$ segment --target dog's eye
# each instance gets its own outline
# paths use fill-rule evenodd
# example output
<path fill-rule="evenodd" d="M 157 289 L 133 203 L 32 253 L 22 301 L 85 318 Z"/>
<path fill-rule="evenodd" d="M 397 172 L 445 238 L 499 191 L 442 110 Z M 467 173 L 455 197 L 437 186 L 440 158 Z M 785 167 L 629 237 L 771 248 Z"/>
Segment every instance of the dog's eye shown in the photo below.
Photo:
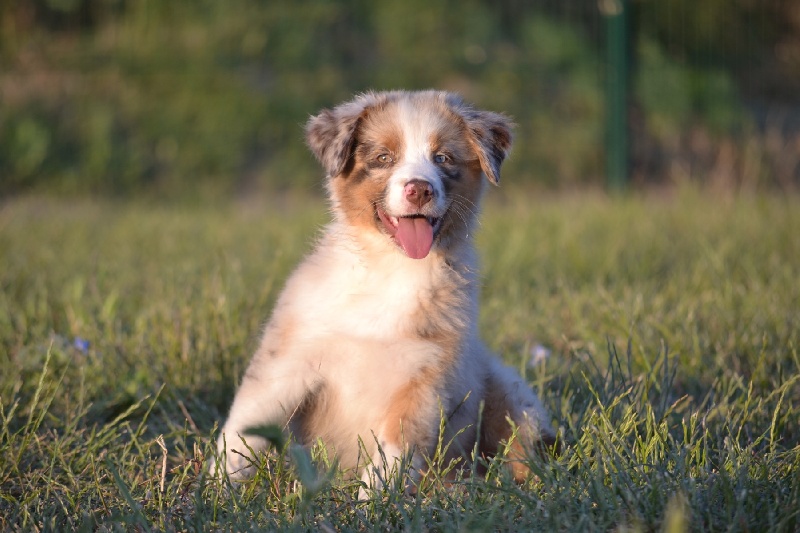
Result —
<path fill-rule="evenodd" d="M 444 164 L 450 162 L 451 158 L 446 154 L 442 153 L 439 153 L 434 155 L 434 162 L 438 164 Z"/>
<path fill-rule="evenodd" d="M 384 164 L 389 164 L 394 162 L 394 160 L 391 155 L 384 153 L 382 153 L 376 157 L 376 159 L 379 163 Z"/>

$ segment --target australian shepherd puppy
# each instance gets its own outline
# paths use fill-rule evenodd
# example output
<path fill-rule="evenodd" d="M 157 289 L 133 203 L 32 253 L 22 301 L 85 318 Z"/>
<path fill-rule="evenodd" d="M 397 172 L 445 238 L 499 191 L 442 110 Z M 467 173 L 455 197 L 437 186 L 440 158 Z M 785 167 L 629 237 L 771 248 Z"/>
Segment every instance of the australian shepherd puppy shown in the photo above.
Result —
<path fill-rule="evenodd" d="M 555 438 L 547 413 L 525 381 L 490 352 L 478 337 L 479 278 L 472 235 L 485 182 L 498 183 L 500 167 L 513 141 L 508 118 L 472 107 L 453 94 L 435 91 L 411 92 L 371 92 L 311 118 L 306 127 L 307 143 L 324 168 L 333 216 L 314 249 L 289 278 L 237 393 L 217 445 L 231 479 L 241 479 L 253 473 L 251 451 L 263 451 L 269 444 L 261 437 L 248 434 L 248 428 L 272 424 L 286 428 L 300 443 L 324 442 L 343 468 L 359 473 L 367 488 L 380 488 L 384 473 L 406 458 L 412 486 L 440 440 L 448 445 L 448 458 L 469 457 L 474 449 L 490 457 L 512 436 L 510 465 L 515 478 L 526 477 L 525 454 L 541 443 L 552 444 Z"/>

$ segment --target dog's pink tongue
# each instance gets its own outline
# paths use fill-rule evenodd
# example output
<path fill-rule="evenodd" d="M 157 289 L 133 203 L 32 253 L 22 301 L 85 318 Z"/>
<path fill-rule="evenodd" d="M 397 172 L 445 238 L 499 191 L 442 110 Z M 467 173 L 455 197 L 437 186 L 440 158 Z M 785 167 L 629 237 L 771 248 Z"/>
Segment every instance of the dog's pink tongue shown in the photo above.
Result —
<path fill-rule="evenodd" d="M 422 217 L 411 218 L 407 217 L 398 219 L 397 233 L 395 234 L 395 238 L 409 257 L 416 259 L 421 259 L 427 256 L 432 246 L 433 238 L 433 228 L 426 218 Z"/>

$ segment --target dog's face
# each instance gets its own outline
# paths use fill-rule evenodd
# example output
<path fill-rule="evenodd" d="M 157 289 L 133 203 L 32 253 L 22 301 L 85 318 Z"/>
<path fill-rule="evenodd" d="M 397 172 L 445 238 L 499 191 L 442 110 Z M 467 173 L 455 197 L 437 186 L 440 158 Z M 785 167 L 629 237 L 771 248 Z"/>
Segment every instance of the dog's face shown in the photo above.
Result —
<path fill-rule="evenodd" d="M 499 169 L 511 146 L 510 122 L 504 116 L 471 108 L 454 95 L 444 92 L 409 92 L 368 93 L 330 110 L 325 110 L 309 121 L 306 132 L 309 145 L 326 170 L 334 211 L 349 224 L 373 232 L 378 232 L 394 242 L 409 258 L 425 258 L 434 247 L 446 249 L 467 236 L 476 215 L 485 177 L 495 185 L 499 179 Z"/>

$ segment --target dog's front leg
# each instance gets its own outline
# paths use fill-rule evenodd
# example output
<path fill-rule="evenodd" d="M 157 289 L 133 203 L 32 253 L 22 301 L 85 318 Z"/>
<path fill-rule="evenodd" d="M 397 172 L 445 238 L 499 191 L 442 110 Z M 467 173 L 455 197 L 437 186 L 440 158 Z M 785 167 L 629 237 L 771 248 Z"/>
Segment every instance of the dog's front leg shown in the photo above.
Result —
<path fill-rule="evenodd" d="M 264 437 L 248 434 L 248 429 L 268 425 L 277 425 L 283 430 L 307 396 L 322 385 L 322 379 L 309 365 L 307 359 L 288 353 L 275 357 L 271 351 L 260 350 L 252 360 L 234 399 L 229 416 L 220 434 L 217 445 L 219 457 L 225 457 L 225 472 L 235 481 L 251 477 L 254 469 L 252 463 L 255 458 L 250 450 L 256 454 L 267 449 L 270 444 Z M 216 467 L 211 464 L 212 473 Z"/>
<path fill-rule="evenodd" d="M 382 423 L 375 435 L 378 445 L 363 473 L 361 478 L 364 484 L 359 492 L 359 499 L 365 499 L 368 495 L 367 489 L 374 490 L 382 489 L 391 476 L 402 475 L 406 493 L 415 491 L 425 465 L 425 458 L 432 452 L 436 442 L 439 423 L 438 397 L 433 379 L 426 377 L 411 380 L 393 394 Z M 408 468 L 405 472 L 398 471 L 401 467 Z"/>

